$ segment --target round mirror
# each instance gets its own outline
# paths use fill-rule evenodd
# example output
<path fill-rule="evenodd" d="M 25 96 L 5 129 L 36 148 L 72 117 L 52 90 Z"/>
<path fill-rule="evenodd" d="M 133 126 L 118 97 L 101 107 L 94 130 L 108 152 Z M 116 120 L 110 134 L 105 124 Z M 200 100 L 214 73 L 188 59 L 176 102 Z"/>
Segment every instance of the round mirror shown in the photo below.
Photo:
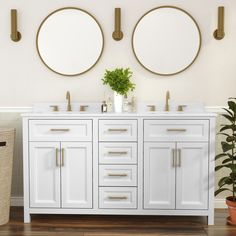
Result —
<path fill-rule="evenodd" d="M 69 7 L 71 8 L 63 8 L 53 12 L 43 20 L 38 30 L 36 43 L 38 52 L 41 59 L 46 66 L 53 71 L 61 75 L 72 76 L 78 75 L 86 72 L 92 68 L 97 62 L 101 56 L 103 50 L 104 38 L 101 28 L 95 18 L 87 12 L 81 9 Z"/>
<path fill-rule="evenodd" d="M 201 35 L 200 30 L 196 22 L 191 15 L 190 15 L 185 11 L 176 7 L 168 6 L 163 6 L 151 10 L 144 15 L 138 22 L 135 27 L 132 38 L 133 50 L 137 59 L 142 66 L 151 72 L 160 75 L 173 75 L 182 72 L 193 64 L 199 53 L 201 45 Z"/>

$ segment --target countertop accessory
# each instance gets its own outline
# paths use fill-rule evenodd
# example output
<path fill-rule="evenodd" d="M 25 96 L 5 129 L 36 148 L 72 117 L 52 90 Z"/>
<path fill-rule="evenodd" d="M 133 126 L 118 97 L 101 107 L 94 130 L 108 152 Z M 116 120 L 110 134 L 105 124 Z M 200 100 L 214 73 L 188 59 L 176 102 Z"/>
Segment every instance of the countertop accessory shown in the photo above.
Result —
<path fill-rule="evenodd" d="M 170 93 L 168 90 L 166 93 L 166 100 L 165 107 L 165 111 L 170 111 L 170 107 L 169 103 L 170 97 Z"/>
<path fill-rule="evenodd" d="M 59 110 L 59 109 L 57 105 L 50 105 L 50 109 L 51 107 L 54 112 L 60 111 Z"/>
<path fill-rule="evenodd" d="M 20 41 L 21 37 L 21 33 L 18 31 L 17 26 L 17 10 L 15 9 L 11 9 L 11 37 L 12 41 L 16 42 Z"/>
<path fill-rule="evenodd" d="M 156 106 L 154 105 L 147 105 L 147 107 L 150 109 L 148 110 L 152 112 L 156 111 Z"/>
<path fill-rule="evenodd" d="M 71 98 L 70 93 L 68 90 L 66 94 L 67 104 L 67 111 L 72 111 L 71 102 Z"/>
<path fill-rule="evenodd" d="M 80 105 L 80 112 L 82 112 L 86 111 L 86 109 L 90 106 L 86 105 Z"/>
<path fill-rule="evenodd" d="M 220 6 L 219 8 L 218 6 L 218 28 L 214 31 L 213 35 L 216 40 L 221 40 L 223 39 L 225 35 L 224 28 L 224 6 Z"/>
<path fill-rule="evenodd" d="M 112 35 L 113 39 L 117 41 L 118 41 L 122 40 L 123 36 L 123 32 L 121 30 L 121 8 L 115 8 L 115 29 Z"/>
<path fill-rule="evenodd" d="M 102 113 L 106 113 L 107 111 L 107 105 L 105 101 L 103 101 L 101 107 L 101 111 Z"/>

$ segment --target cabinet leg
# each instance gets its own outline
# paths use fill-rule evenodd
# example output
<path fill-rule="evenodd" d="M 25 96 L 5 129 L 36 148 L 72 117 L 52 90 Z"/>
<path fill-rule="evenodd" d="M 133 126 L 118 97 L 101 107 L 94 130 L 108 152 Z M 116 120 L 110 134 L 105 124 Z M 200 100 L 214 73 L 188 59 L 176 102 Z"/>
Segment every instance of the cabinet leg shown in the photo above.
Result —
<path fill-rule="evenodd" d="M 208 225 L 214 225 L 214 214 L 210 214 L 212 215 L 208 215 Z"/>
<path fill-rule="evenodd" d="M 31 222 L 31 218 L 30 214 L 25 212 L 24 215 L 24 223 L 30 223 Z"/>

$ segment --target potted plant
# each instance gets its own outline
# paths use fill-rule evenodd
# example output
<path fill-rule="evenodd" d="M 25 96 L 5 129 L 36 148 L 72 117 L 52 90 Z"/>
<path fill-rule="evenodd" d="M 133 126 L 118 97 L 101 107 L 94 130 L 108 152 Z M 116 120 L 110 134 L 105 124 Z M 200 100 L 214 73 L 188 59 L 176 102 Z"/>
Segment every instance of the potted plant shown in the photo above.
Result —
<path fill-rule="evenodd" d="M 226 203 L 228 206 L 230 217 L 228 217 L 228 223 L 232 225 L 236 225 L 236 146 L 235 148 L 236 140 L 236 98 L 230 98 L 228 101 L 228 109 L 224 108 L 227 114 L 222 114 L 223 117 L 227 119 L 228 123 L 226 124 L 222 124 L 219 134 L 223 136 L 224 140 L 221 142 L 222 152 L 215 157 L 216 160 L 221 159 L 221 163 L 215 167 L 215 171 L 219 171 L 223 168 L 229 170 L 225 174 L 225 176 L 220 179 L 218 183 L 218 188 L 215 192 L 215 196 L 224 191 L 228 191 L 232 194 L 226 198 Z"/>
<path fill-rule="evenodd" d="M 106 71 L 104 76 L 102 80 L 104 85 L 109 85 L 114 92 L 114 111 L 117 112 L 122 112 L 123 100 L 123 96 L 128 94 L 129 91 L 133 91 L 135 88 L 135 84 L 130 81 L 130 77 L 131 78 L 133 73 L 131 72 L 130 68 L 122 69 L 124 68 L 115 68 L 117 69 L 111 71 L 107 70 Z"/>

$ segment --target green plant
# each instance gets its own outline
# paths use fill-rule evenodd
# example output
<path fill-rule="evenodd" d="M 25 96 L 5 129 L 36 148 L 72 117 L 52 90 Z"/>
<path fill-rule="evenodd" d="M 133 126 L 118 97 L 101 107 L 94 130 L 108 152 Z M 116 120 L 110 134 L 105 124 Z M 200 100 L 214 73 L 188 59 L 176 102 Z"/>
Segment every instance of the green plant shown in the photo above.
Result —
<path fill-rule="evenodd" d="M 135 88 L 135 84 L 130 81 L 130 77 L 131 78 L 133 73 L 131 71 L 129 68 L 124 69 L 122 68 L 116 68 L 116 69 L 112 71 L 106 70 L 105 74 L 102 80 L 104 85 L 109 85 L 113 91 L 114 91 L 121 95 L 128 95 L 126 94 L 130 91 L 133 91 Z"/>
<path fill-rule="evenodd" d="M 215 167 L 215 171 L 218 171 L 223 168 L 227 168 L 230 172 L 225 176 L 220 179 L 218 183 L 218 188 L 215 192 L 215 196 L 224 191 L 228 191 L 232 192 L 232 197 L 230 196 L 230 200 L 236 201 L 236 146 L 235 148 L 236 140 L 236 98 L 230 98 L 228 101 L 228 109 L 224 108 L 226 112 L 226 114 L 222 114 L 222 116 L 228 120 L 228 124 L 224 124 L 220 125 L 222 126 L 219 133 L 218 134 L 222 135 L 226 138 L 221 142 L 222 152 L 215 157 L 216 160 L 220 159 L 224 158 L 223 159 L 219 165 Z"/>

